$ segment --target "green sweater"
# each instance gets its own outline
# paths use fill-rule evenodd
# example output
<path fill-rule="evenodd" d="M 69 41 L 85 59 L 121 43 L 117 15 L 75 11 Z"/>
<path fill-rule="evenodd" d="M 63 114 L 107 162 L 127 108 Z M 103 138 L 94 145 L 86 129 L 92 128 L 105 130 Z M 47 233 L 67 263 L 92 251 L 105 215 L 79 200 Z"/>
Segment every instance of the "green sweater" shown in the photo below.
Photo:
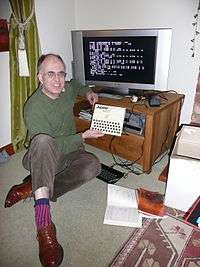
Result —
<path fill-rule="evenodd" d="M 85 95 L 89 91 L 89 87 L 81 85 L 80 83 L 72 79 L 69 83 L 66 83 L 65 90 L 57 99 L 52 99 L 47 96 L 42 92 L 41 88 L 38 88 L 28 100 L 25 104 L 24 109 L 24 118 L 25 124 L 28 130 L 29 137 L 32 138 L 34 135 L 42 133 L 49 135 L 55 138 L 58 147 L 62 152 L 66 154 L 76 150 L 83 144 L 83 140 L 81 134 L 76 133 L 73 110 L 74 103 L 77 95 Z"/>

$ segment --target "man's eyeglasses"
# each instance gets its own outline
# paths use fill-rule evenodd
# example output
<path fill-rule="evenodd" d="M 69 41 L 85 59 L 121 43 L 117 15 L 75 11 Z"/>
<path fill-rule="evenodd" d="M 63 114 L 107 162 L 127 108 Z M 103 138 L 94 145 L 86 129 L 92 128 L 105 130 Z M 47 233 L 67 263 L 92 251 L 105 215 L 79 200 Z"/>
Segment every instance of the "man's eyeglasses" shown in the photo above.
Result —
<path fill-rule="evenodd" d="M 63 71 L 57 72 L 57 73 L 53 71 L 48 71 L 46 74 L 49 79 L 55 79 L 57 77 L 60 79 L 64 79 L 66 77 L 66 73 Z"/>

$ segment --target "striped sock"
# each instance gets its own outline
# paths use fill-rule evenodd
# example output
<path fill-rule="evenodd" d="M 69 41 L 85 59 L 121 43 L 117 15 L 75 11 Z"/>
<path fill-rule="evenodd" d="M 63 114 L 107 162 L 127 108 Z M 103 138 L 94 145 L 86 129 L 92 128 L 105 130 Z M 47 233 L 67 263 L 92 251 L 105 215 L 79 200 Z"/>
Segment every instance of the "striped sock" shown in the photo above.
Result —
<path fill-rule="evenodd" d="M 38 230 L 51 224 L 53 222 L 51 221 L 50 206 L 49 199 L 45 198 L 43 198 L 35 200 L 35 219 L 36 225 Z"/>

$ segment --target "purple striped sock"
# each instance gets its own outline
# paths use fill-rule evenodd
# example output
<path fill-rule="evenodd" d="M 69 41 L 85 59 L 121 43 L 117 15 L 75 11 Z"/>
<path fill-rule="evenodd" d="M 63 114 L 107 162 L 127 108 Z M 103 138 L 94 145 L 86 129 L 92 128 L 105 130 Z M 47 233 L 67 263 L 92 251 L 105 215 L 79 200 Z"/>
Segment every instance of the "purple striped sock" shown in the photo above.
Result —
<path fill-rule="evenodd" d="M 48 199 L 42 198 L 44 199 L 39 199 L 35 201 L 35 219 L 36 225 L 38 230 L 51 224 L 52 223 L 51 219 L 50 208 L 49 199 Z"/>

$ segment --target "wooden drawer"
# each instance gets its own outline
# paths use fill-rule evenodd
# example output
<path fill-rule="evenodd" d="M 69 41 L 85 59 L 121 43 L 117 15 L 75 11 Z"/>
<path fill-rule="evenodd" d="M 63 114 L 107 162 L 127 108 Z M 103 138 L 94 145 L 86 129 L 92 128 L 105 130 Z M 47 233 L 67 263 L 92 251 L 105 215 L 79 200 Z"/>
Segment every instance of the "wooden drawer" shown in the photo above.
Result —
<path fill-rule="evenodd" d="M 130 135 L 123 135 L 120 137 L 115 137 L 112 142 L 111 145 L 111 150 L 113 153 L 118 155 L 129 160 L 133 160 L 134 161 L 140 158 L 141 160 L 143 153 L 143 149 L 144 137 L 133 134 L 128 134 Z"/>

